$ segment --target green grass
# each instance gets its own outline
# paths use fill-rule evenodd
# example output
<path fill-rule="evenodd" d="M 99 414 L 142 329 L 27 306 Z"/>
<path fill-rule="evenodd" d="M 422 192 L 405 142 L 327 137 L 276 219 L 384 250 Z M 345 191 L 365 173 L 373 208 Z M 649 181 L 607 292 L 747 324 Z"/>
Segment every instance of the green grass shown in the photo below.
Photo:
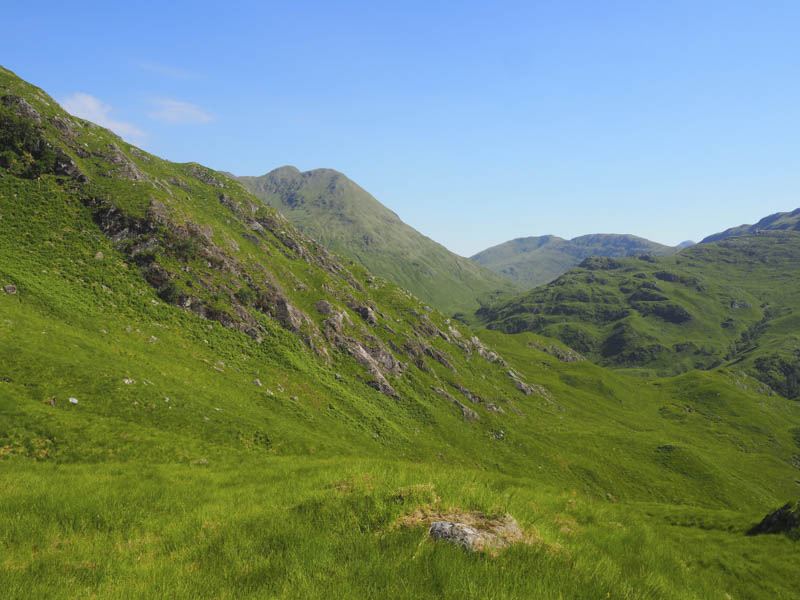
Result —
<path fill-rule="evenodd" d="M 636 378 L 582 361 L 563 363 L 570 354 L 559 342 L 529 333 L 478 332 L 486 350 L 471 341 L 472 331 L 423 306 L 407 292 L 322 250 L 225 176 L 192 164 L 179 165 L 142 155 L 100 128 L 76 127 L 77 137 L 65 140 L 49 126 L 60 110 L 43 93 L 0 70 L 0 83 L 25 98 L 46 118 L 38 133 L 68 153 L 82 144 L 102 155 L 116 143 L 149 181 L 103 176 L 116 166 L 96 154 L 72 156 L 88 181 L 48 172 L 40 177 L 4 169 L 0 181 L 0 286 L 15 285 L 16 294 L 0 292 L 0 585 L 7 598 L 227 598 L 324 597 L 451 598 L 792 598 L 799 584 L 796 543 L 785 536 L 745 536 L 745 532 L 768 512 L 799 495 L 800 407 L 735 371 L 691 372 L 672 378 Z M 514 546 L 494 557 L 429 540 L 425 527 L 397 528 L 398 518 L 430 505 L 498 516 L 509 512 L 538 544 Z M 375 377 L 326 335 L 324 317 L 313 306 L 324 298 L 353 320 L 341 333 L 370 347 L 380 346 L 405 365 L 402 374 L 385 374 L 398 396 L 386 396 L 370 386 Z M 101 228 L 114 216 L 147 234 L 110 239 Z M 191 294 L 203 311 L 164 302 L 163 273 L 180 288 L 174 303 Z M 269 302 L 288 300 L 306 319 L 294 330 Z M 522 394 L 507 373 L 510 368 L 542 394 Z M 469 406 L 480 418 L 472 423 L 436 387 Z M 372 306 L 378 324 L 370 325 L 351 306 Z M 251 317 L 260 331 L 260 343 L 239 327 Z M 454 385 L 463 386 L 485 402 L 471 403 Z M 269 225 L 256 236 L 249 224 L 254 217 Z"/>

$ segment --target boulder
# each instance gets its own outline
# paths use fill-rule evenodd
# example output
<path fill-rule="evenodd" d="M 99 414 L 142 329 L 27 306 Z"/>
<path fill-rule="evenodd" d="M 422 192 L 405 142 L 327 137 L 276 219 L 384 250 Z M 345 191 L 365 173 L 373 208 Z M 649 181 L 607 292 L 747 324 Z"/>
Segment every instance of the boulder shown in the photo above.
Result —
<path fill-rule="evenodd" d="M 763 520 L 748 531 L 748 535 L 766 534 L 787 533 L 793 534 L 800 538 L 800 501 L 796 502 L 791 502 L 766 515 Z"/>

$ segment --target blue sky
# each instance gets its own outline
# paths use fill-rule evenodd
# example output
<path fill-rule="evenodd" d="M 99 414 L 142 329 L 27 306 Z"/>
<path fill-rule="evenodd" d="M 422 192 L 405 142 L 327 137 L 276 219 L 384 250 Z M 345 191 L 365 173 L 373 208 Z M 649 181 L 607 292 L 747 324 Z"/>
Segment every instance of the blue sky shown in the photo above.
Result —
<path fill-rule="evenodd" d="M 418 230 L 465 256 L 515 237 L 549 234 L 571 237 L 588 233 L 633 233 L 669 245 L 800 206 L 800 3 L 793 1 L 533 1 L 525 2 L 263 2 L 11 3 L 4 8 L 0 63 L 43 89 L 74 112 L 81 112 L 152 152 L 174 161 L 194 161 L 239 174 L 259 175 L 287 163 L 304 170 L 327 166 L 344 172 Z"/>

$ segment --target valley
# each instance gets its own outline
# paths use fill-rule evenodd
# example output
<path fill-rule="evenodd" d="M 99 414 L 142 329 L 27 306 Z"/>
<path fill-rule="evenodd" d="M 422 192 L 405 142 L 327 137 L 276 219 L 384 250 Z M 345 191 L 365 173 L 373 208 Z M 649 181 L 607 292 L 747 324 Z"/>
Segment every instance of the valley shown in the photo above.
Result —
<path fill-rule="evenodd" d="M 800 497 L 800 413 L 796 380 L 799 233 L 783 230 L 633 256 L 592 255 L 548 284 L 529 291 L 421 236 L 339 172 L 281 168 L 259 179 L 238 179 L 195 163 L 172 163 L 130 144 L 107 129 L 68 114 L 44 91 L 0 67 L 0 529 L 0 587 L 8 598 L 142 597 L 207 598 L 793 598 L 798 588 L 797 528 L 777 534 L 746 535 L 768 513 Z M 430 536 L 432 522 L 468 522 L 483 533 L 500 531 L 498 545 L 477 551 Z M 322 218 L 316 208 L 332 206 L 338 216 Z"/>

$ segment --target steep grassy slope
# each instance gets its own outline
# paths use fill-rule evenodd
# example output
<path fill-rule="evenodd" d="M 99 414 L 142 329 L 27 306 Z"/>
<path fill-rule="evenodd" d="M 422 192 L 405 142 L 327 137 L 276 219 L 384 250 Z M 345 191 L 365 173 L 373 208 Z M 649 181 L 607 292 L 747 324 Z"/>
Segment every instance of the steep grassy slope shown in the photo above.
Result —
<path fill-rule="evenodd" d="M 396 287 L 329 254 L 223 175 L 193 164 L 172 164 L 135 149 L 104 130 L 66 115 L 42 92 L 0 69 L 0 119 L 19 133 L 3 139 L 0 185 L 0 496 L 0 587 L 5 598 L 272 598 L 366 598 L 658 598 L 791 597 L 797 590 L 800 561 L 788 537 L 744 535 L 766 512 L 798 495 L 800 412 L 796 403 L 762 393 L 752 379 L 729 372 L 695 372 L 671 379 L 631 378 L 582 361 L 558 342 L 532 334 L 471 333 Z M 516 517 L 526 539 L 494 556 L 430 541 L 426 523 L 449 513 Z"/>
<path fill-rule="evenodd" d="M 529 289 L 549 282 L 566 272 L 586 258 L 591 256 L 624 257 L 640 254 L 663 256 L 674 254 L 678 249 L 663 245 L 631 235 L 617 234 L 590 234 L 567 240 L 554 236 L 518 238 L 487 249 L 471 257 L 472 260 L 503 276 L 524 288 Z"/>
<path fill-rule="evenodd" d="M 726 364 L 749 372 L 788 397 L 800 396 L 800 323 L 800 233 L 775 231 L 756 236 L 732 237 L 719 242 L 694 246 L 673 257 L 614 259 L 592 258 L 548 285 L 513 300 L 486 308 L 482 313 L 490 328 L 508 332 L 533 331 L 559 338 L 598 363 L 615 367 L 643 367 L 665 375 L 693 368 L 707 369 Z"/>
<path fill-rule="evenodd" d="M 470 313 L 477 309 L 480 301 L 488 300 L 499 292 L 517 291 L 514 285 L 467 259 L 456 255 L 413 229 L 359 186 L 342 174 L 330 169 L 319 169 L 305 172 L 286 166 L 259 177 L 242 177 L 238 178 L 250 191 L 283 214 L 295 225 L 329 249 L 360 263 L 372 272 L 393 282 L 446 313 Z"/>
<path fill-rule="evenodd" d="M 749 234 L 757 234 L 764 231 L 784 230 L 800 231 L 800 208 L 790 212 L 778 213 L 768 216 L 762 219 L 757 223 L 753 225 L 746 224 L 731 228 L 719 233 L 713 234 L 703 239 L 701 243 L 707 243 L 723 239 L 734 236 Z"/>

